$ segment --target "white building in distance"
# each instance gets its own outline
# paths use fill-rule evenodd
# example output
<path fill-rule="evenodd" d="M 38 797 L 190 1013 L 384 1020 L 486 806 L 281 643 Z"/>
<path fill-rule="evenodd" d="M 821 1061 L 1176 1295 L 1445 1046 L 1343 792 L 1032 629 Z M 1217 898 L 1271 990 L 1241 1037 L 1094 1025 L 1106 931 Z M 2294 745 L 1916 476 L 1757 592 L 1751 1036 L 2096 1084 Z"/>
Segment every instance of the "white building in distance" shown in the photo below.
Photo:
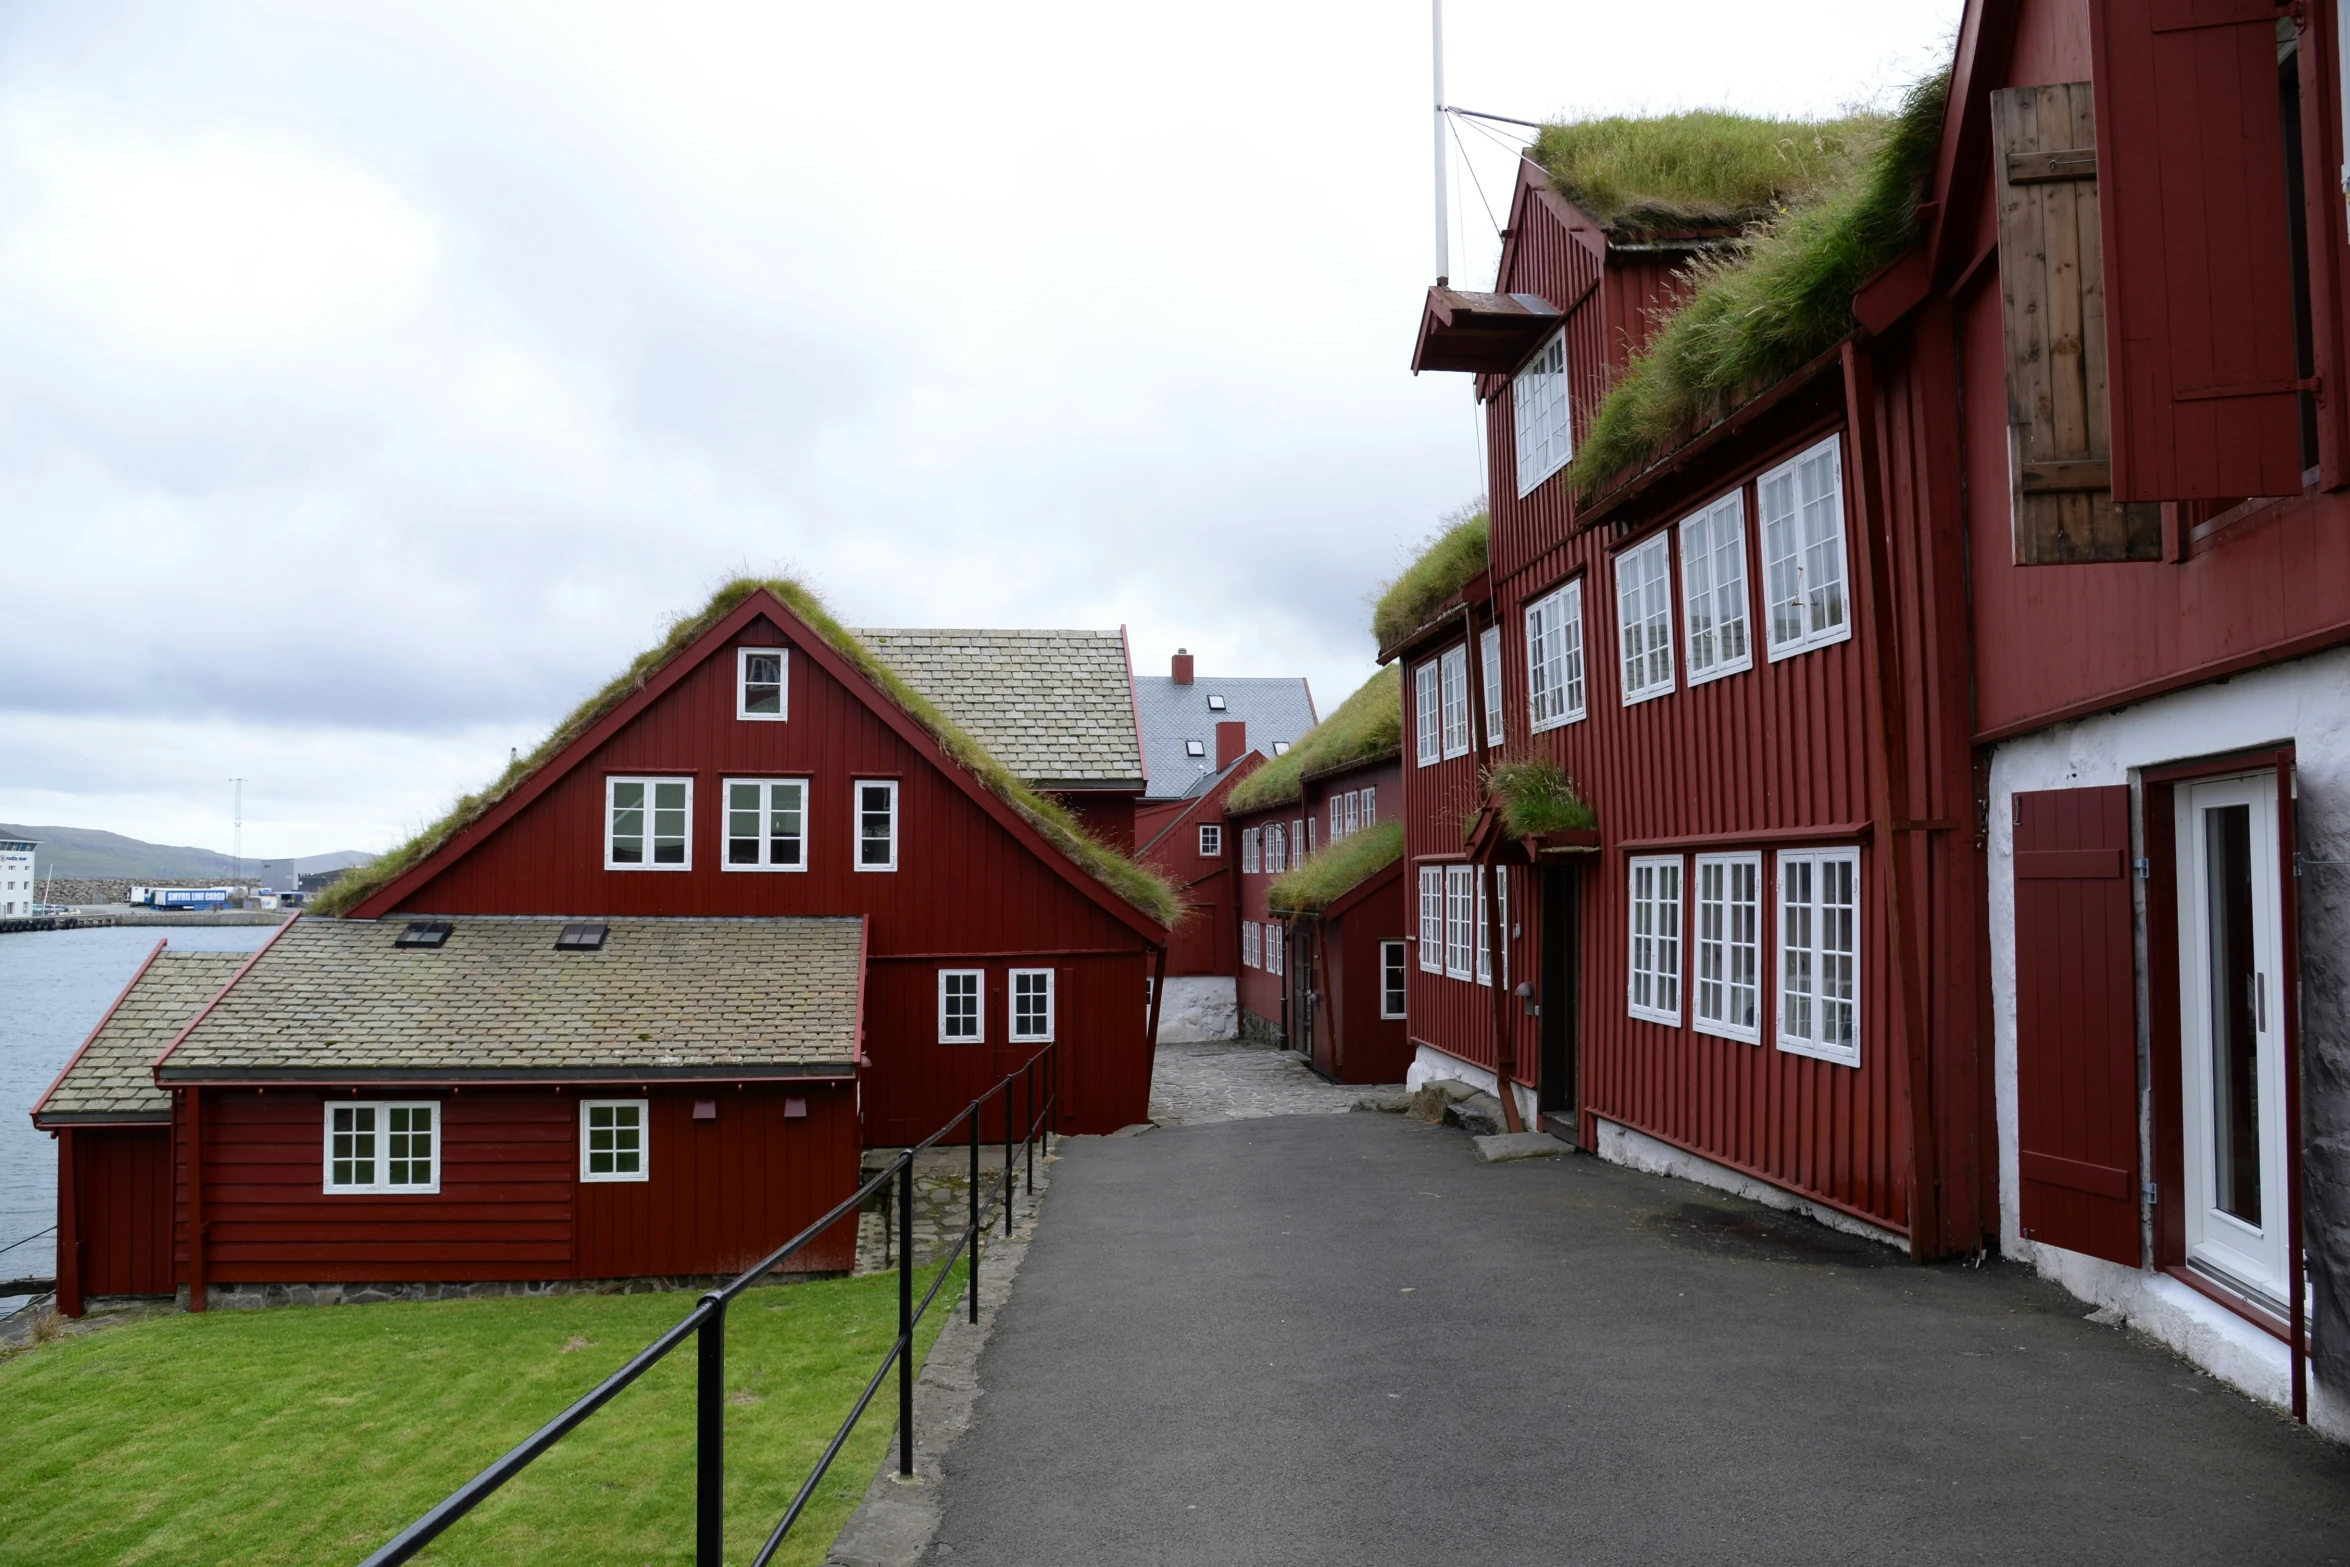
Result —
<path fill-rule="evenodd" d="M 0 917 L 31 914 L 36 900 L 34 852 L 38 841 L 0 837 Z"/>

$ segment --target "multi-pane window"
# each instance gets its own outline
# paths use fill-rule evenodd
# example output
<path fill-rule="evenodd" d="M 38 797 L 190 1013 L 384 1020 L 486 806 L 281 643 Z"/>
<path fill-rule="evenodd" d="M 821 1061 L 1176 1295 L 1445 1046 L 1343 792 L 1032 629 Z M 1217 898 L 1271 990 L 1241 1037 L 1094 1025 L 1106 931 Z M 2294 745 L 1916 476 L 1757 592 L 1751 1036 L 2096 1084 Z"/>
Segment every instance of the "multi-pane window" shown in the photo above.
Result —
<path fill-rule="evenodd" d="M 759 869 L 799 871 L 806 870 L 805 811 L 807 788 L 806 780 L 728 780 L 724 784 L 726 802 L 726 868 L 730 870 Z"/>
<path fill-rule="evenodd" d="M 1345 832 L 1350 836 L 1360 831 L 1366 823 L 1363 814 L 1362 791 L 1350 791 L 1344 796 L 1346 809 Z"/>
<path fill-rule="evenodd" d="M 1832 437 L 1762 476 L 1757 482 L 1765 556 L 1768 605 L 1769 656 L 1775 660 L 1851 636 L 1845 586 L 1846 569 L 1839 438 Z"/>
<path fill-rule="evenodd" d="M 1386 1020 L 1403 1019 L 1407 1014 L 1405 942 L 1399 940 L 1385 940 L 1380 943 L 1381 965 L 1381 1019 Z"/>
<path fill-rule="evenodd" d="M 1492 983 L 1492 966 L 1489 939 L 1487 893 L 1483 879 L 1479 878 L 1477 886 L 1474 941 L 1476 949 L 1476 981 L 1487 986 Z M 1503 945 L 1501 966 L 1504 986 L 1508 985 L 1508 930 L 1509 926 L 1508 877 L 1506 868 L 1495 868 L 1491 873 L 1497 896 L 1499 921 Z"/>
<path fill-rule="evenodd" d="M 788 716 L 787 686 L 788 651 L 780 648 L 738 648 L 738 720 L 781 721 Z"/>
<path fill-rule="evenodd" d="M 860 780 L 855 785 L 857 840 L 856 869 L 860 871 L 895 871 L 898 867 L 898 783 L 887 780 Z"/>
<path fill-rule="evenodd" d="M 1424 866 L 1419 869 L 1419 963 L 1422 971 L 1440 974 L 1445 969 L 1446 927 L 1446 884 L 1444 867 Z"/>
<path fill-rule="evenodd" d="M 1265 968 L 1270 974 L 1279 975 L 1284 974 L 1284 928 L 1276 923 L 1267 923 L 1264 928 Z"/>
<path fill-rule="evenodd" d="M 1859 1011 L 1858 849 L 1847 848 L 1778 853 L 1778 1048 L 1853 1066 L 1860 1065 Z"/>
<path fill-rule="evenodd" d="M 640 1182 L 648 1180 L 647 1143 L 648 1100 L 588 1100 L 581 1103 L 581 1180 L 588 1182 Z"/>
<path fill-rule="evenodd" d="M 1295 859 L 1301 864 L 1311 853 L 1314 846 L 1312 832 L 1312 822 L 1310 818 L 1292 820 L 1291 839 Z"/>
<path fill-rule="evenodd" d="M 1683 862 L 1679 856 L 1634 858 L 1629 866 L 1631 886 L 1628 1010 L 1635 1017 L 1676 1026 L 1680 1020 Z"/>
<path fill-rule="evenodd" d="M 1580 581 L 1569 583 L 1529 605 L 1525 613 L 1528 661 L 1530 728 L 1538 732 L 1582 719 L 1585 715 L 1584 659 L 1580 607 Z"/>
<path fill-rule="evenodd" d="M 1743 531 L 1743 491 L 1733 491 L 1681 523 L 1682 564 L 1689 682 L 1693 685 L 1751 667 Z"/>
<path fill-rule="evenodd" d="M 1360 791 L 1361 827 L 1368 828 L 1376 825 L 1376 798 L 1374 786 L 1366 785 Z"/>
<path fill-rule="evenodd" d="M 1346 797 L 1342 794 L 1333 794 L 1329 799 L 1330 822 L 1329 827 L 1329 839 L 1334 843 L 1342 839 L 1346 834 L 1347 815 L 1346 808 Z"/>
<path fill-rule="evenodd" d="M 690 870 L 690 846 L 691 778 L 607 778 L 607 835 L 605 869 Z"/>
<path fill-rule="evenodd" d="M 1438 662 L 1433 660 L 1418 665 L 1414 673 L 1414 712 L 1417 765 L 1424 767 L 1438 762 L 1442 758 L 1440 675 Z"/>
<path fill-rule="evenodd" d="M 1447 650 L 1440 657 L 1442 716 L 1443 755 L 1447 759 L 1469 754 L 1471 715 L 1469 711 L 1467 649 L 1463 646 Z"/>
<path fill-rule="evenodd" d="M 1474 866 L 1456 865 L 1445 867 L 1445 971 L 1450 978 L 1474 980 L 1477 902 L 1476 873 Z"/>
<path fill-rule="evenodd" d="M 1220 857 L 1223 851 L 1222 824 L 1201 824 L 1198 829 L 1198 851 L 1201 856 L 1211 858 Z"/>
<path fill-rule="evenodd" d="M 438 1193 L 438 1108 L 436 1103 L 353 1102 L 328 1104 L 325 1119 L 325 1191 L 331 1193 Z"/>
<path fill-rule="evenodd" d="M 1256 922 L 1243 920 L 1241 928 L 1241 961 L 1245 967 L 1261 967 L 1260 928 Z"/>
<path fill-rule="evenodd" d="M 1054 971 L 1050 969 L 1014 969 L 1010 971 L 1011 991 L 1011 1037 L 1014 1042 L 1049 1042 L 1054 1039 L 1055 1017 Z"/>
<path fill-rule="evenodd" d="M 1701 854 L 1694 860 L 1692 1017 L 1697 1030 L 1750 1043 L 1759 1041 L 1760 859 L 1759 854 Z"/>
<path fill-rule="evenodd" d="M 939 1042 L 944 1043 L 978 1043 L 984 1041 L 983 1000 L 984 973 L 980 970 L 941 969 L 939 973 Z"/>
<path fill-rule="evenodd" d="M 1279 823 L 1273 823 L 1264 828 L 1264 869 L 1267 874 L 1281 875 L 1287 868 L 1287 830 Z"/>
<path fill-rule="evenodd" d="M 1260 872 L 1260 830 L 1256 828 L 1245 828 L 1241 836 L 1242 872 L 1252 874 Z"/>
<path fill-rule="evenodd" d="M 1616 569 L 1623 703 L 1627 706 L 1671 691 L 1675 686 L 1669 536 L 1661 532 L 1643 544 L 1616 557 Z"/>
<path fill-rule="evenodd" d="M 1518 495 L 1522 497 L 1569 462 L 1572 455 L 1564 332 L 1557 333 L 1513 378 L 1512 394 Z"/>
<path fill-rule="evenodd" d="M 1479 645 L 1487 748 L 1498 747 L 1502 742 L 1503 667 L 1500 628 L 1496 626 L 1487 628 L 1481 633 Z"/>

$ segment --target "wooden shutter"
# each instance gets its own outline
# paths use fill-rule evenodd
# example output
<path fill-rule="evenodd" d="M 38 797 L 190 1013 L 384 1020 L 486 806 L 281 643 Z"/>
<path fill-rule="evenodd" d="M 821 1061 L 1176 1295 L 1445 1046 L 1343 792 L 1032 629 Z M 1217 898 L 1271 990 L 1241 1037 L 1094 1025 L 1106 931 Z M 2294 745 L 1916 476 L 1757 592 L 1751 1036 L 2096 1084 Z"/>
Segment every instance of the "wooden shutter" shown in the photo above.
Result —
<path fill-rule="evenodd" d="M 2019 566 L 2161 560 L 2163 539 L 2159 504 L 2118 504 L 2112 499 L 2106 329 L 2092 89 L 2087 82 L 2007 89 L 1991 95 L 2006 352 L 2014 558 Z"/>
<path fill-rule="evenodd" d="M 2141 1262 L 2137 1171 L 2139 1139 L 2135 962 L 2129 856 L 2130 795 L 2127 786 L 2017 793 L 2014 824 L 2018 1103 L 2021 1222 L 2023 1237 L 2132 1266 Z"/>
<path fill-rule="evenodd" d="M 2090 6 L 2113 418 L 2113 495 L 2124 501 L 2174 501 L 2299 494 L 2302 490 L 2298 392 L 2314 384 L 2299 378 L 2294 325 L 2294 289 L 2276 38 L 2282 7 L 2269 0 L 2093 0 Z"/>

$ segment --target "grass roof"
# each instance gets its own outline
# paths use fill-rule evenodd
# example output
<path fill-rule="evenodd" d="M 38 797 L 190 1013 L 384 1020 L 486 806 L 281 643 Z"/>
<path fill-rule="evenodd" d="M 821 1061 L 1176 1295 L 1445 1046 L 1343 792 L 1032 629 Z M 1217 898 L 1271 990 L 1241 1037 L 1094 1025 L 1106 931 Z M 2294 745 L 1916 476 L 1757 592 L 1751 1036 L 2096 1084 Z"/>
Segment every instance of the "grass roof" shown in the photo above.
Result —
<path fill-rule="evenodd" d="M 1390 819 L 1354 834 L 1320 850 L 1273 881 L 1267 891 L 1268 909 L 1279 915 L 1319 912 L 1402 856 L 1405 844 L 1403 823 Z"/>
<path fill-rule="evenodd" d="M 1414 630 L 1488 564 L 1489 515 L 1485 507 L 1479 506 L 1455 514 L 1427 541 L 1418 557 L 1384 588 L 1374 607 L 1371 628 L 1381 649 L 1393 646 Z"/>
<path fill-rule="evenodd" d="M 446 815 L 394 850 L 342 877 L 310 905 L 315 913 L 339 915 L 407 872 L 484 815 L 585 732 L 643 688 L 663 667 L 761 588 L 770 591 L 929 734 L 949 756 L 1088 873 L 1158 923 L 1172 928 L 1183 909 L 1171 882 L 1087 833 L 1063 807 L 1033 791 L 941 710 L 881 662 L 861 640 L 839 624 L 812 592 L 790 579 L 739 578 L 722 585 L 703 608 L 674 621 L 661 641 L 565 718 L 533 752 L 510 763 L 498 779 L 485 790 L 460 798 Z"/>
<path fill-rule="evenodd" d="M 1653 460 L 1690 432 L 1719 420 L 1738 404 L 1824 353 L 1856 329 L 1852 303 L 1861 284 L 1914 243 L 1918 233 L 1916 209 L 1931 175 L 1948 88 L 1946 75 L 1934 75 L 1908 88 L 1896 112 L 1871 131 L 1843 180 L 1750 227 L 1736 253 L 1702 257 L 1687 270 L 1685 298 L 1616 381 L 1600 405 L 1568 471 L 1570 485 L 1587 496 L 1613 475 Z"/>
<path fill-rule="evenodd" d="M 1396 664 L 1383 668 L 1282 755 L 1273 759 L 1235 786 L 1225 804 L 1228 812 L 1244 813 L 1293 802 L 1301 798 L 1303 775 L 1375 757 L 1399 748 L 1401 735 L 1401 670 Z"/>
<path fill-rule="evenodd" d="M 1570 776 L 1557 763 L 1543 759 L 1523 759 L 1499 762 L 1487 774 L 1487 789 L 1500 807 L 1503 826 L 1511 839 L 1596 827 L 1596 816 L 1578 793 Z"/>
<path fill-rule="evenodd" d="M 1649 117 L 1608 117 L 1547 125 L 1538 132 L 1528 152 L 1565 196 L 1612 231 L 1654 232 L 1699 227 L 1740 227 L 1849 177 L 1854 158 L 1875 136 L 1883 117 L 1865 114 L 1827 121 L 1757 117 L 1713 110 Z"/>

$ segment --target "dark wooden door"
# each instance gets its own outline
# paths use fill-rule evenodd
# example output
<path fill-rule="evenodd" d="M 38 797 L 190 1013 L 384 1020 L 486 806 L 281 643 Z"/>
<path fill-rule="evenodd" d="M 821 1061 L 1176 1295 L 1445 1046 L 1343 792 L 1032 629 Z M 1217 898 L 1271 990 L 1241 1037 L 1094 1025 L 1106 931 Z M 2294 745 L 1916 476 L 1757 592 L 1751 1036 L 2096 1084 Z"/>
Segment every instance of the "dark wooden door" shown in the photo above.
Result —
<path fill-rule="evenodd" d="M 1580 872 L 1573 866 L 1553 866 L 1541 871 L 1539 1014 L 1540 1054 L 1538 1100 L 1542 1113 L 1572 1120 L 1579 1114 L 1579 1053 L 1578 1049 L 1579 979 L 1578 965 Z"/>

